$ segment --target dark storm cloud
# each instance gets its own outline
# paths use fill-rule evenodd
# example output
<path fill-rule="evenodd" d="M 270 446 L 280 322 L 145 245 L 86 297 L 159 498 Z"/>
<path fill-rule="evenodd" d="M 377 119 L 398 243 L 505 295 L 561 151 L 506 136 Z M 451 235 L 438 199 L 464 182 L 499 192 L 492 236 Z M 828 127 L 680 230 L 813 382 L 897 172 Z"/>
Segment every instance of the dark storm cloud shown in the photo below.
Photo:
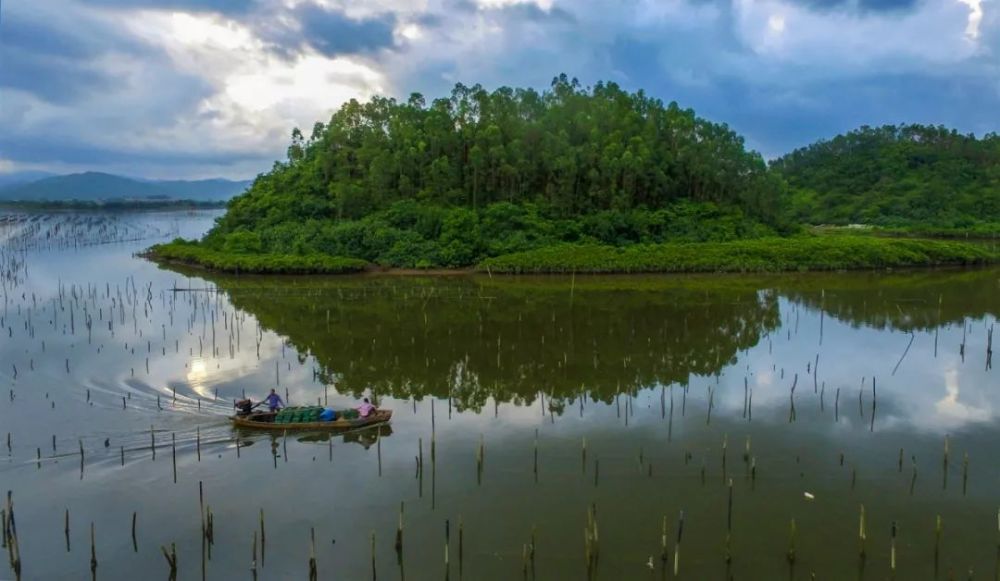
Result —
<path fill-rule="evenodd" d="M 305 44 L 328 56 L 362 53 L 393 46 L 393 31 L 396 25 L 396 18 L 392 15 L 384 15 L 362 19 L 350 18 L 342 12 L 325 8 L 311 4 L 303 4 L 294 11 L 294 16 L 302 29 L 298 31 L 285 31 L 278 43 L 285 46 Z"/>
<path fill-rule="evenodd" d="M 21 90 L 35 95 L 49 102 L 67 103 L 98 90 L 113 90 L 116 81 L 112 76 L 91 66 L 90 61 L 107 50 L 114 41 L 103 35 L 84 37 L 71 30 L 60 29 L 46 22 L 27 19 L 18 13 L 4 13 L 0 29 L 0 87 Z"/>
<path fill-rule="evenodd" d="M 81 68 L 79 62 L 73 60 L 49 58 L 19 51 L 8 51 L 0 61 L 0 88 L 22 90 L 48 102 L 60 104 L 71 103 L 86 97 L 98 91 L 111 91 L 119 81 L 112 76 L 101 71 Z"/>
<path fill-rule="evenodd" d="M 4 13 L 0 25 L 0 58 L 4 57 L 9 50 L 17 50 L 24 54 L 70 58 L 80 58 L 92 56 L 98 52 L 98 48 L 93 43 L 66 30 L 60 30 L 46 23 L 27 19 L 17 13 Z M 4 61 L 14 60 L 5 57 Z"/>

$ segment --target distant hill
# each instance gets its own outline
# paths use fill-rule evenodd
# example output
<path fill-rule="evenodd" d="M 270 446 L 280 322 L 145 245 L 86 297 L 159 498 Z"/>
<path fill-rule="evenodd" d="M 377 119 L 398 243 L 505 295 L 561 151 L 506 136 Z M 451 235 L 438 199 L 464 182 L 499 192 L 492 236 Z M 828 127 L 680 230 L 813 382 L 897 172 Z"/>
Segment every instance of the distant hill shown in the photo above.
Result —
<path fill-rule="evenodd" d="M 65 201 L 72 200 L 85 201 L 134 200 L 157 200 L 180 199 L 200 201 L 224 201 L 246 190 L 251 182 L 216 179 L 185 181 L 180 180 L 146 181 L 98 172 L 82 173 L 48 177 L 25 183 L 16 183 L 6 186 L 0 185 L 0 200 L 35 201 Z"/>
<path fill-rule="evenodd" d="M 860 223 L 887 226 L 930 226 L 952 228 L 967 228 L 978 223 L 1000 223 L 1000 135 L 988 134 L 980 138 L 941 127 L 914 125 L 866 127 L 794 151 L 772 162 L 770 168 L 784 176 L 791 189 L 790 210 L 794 221 L 816 224 L 843 224 Z"/>
<path fill-rule="evenodd" d="M 41 171 L 17 171 L 8 173 L 0 173 L 0 189 L 24 184 L 52 176 L 55 174 Z"/>

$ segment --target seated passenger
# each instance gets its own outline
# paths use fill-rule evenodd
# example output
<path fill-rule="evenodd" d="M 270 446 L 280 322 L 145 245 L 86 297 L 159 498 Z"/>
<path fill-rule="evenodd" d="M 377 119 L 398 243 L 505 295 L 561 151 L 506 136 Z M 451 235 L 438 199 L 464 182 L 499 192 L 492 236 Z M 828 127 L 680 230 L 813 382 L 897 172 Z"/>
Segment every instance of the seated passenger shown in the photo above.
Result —
<path fill-rule="evenodd" d="M 356 408 L 362 418 L 368 417 L 377 408 L 370 403 L 368 398 L 364 398 L 363 403 Z"/>

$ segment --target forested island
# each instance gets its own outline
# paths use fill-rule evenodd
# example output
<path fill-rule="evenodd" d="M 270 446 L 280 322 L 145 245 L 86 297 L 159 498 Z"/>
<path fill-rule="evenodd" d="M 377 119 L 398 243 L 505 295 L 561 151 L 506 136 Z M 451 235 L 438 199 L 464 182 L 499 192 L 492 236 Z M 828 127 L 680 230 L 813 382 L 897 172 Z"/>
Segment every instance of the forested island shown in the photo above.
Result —
<path fill-rule="evenodd" d="M 176 241 L 149 249 L 152 258 L 238 272 L 350 272 L 375 267 L 414 268 L 475 268 L 491 272 L 626 272 L 751 271 L 858 268 L 993 262 L 1000 256 L 993 245 L 876 236 L 856 228 L 816 231 L 810 226 L 859 224 L 889 228 L 886 232 L 995 233 L 1000 219 L 1000 138 L 992 134 L 980 139 L 935 127 L 867 128 L 801 149 L 769 164 L 726 125 L 702 119 L 691 110 L 604 82 L 588 89 L 562 75 L 545 91 L 456 85 L 450 96 L 429 102 L 417 93 L 404 102 L 382 97 L 346 103 L 326 124 L 317 123 L 307 136 L 295 128 L 286 158 L 258 177 L 247 191 L 229 202 L 227 212 L 201 242 Z"/>

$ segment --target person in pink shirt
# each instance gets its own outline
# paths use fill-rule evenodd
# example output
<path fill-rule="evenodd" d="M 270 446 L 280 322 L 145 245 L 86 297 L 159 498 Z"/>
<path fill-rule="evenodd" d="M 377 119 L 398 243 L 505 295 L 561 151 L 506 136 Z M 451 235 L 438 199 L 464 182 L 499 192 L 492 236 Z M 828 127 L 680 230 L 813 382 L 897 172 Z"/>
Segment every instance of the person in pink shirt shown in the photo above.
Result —
<path fill-rule="evenodd" d="M 376 408 L 370 402 L 368 398 L 364 398 L 363 403 L 356 408 L 362 418 L 368 417 Z"/>

